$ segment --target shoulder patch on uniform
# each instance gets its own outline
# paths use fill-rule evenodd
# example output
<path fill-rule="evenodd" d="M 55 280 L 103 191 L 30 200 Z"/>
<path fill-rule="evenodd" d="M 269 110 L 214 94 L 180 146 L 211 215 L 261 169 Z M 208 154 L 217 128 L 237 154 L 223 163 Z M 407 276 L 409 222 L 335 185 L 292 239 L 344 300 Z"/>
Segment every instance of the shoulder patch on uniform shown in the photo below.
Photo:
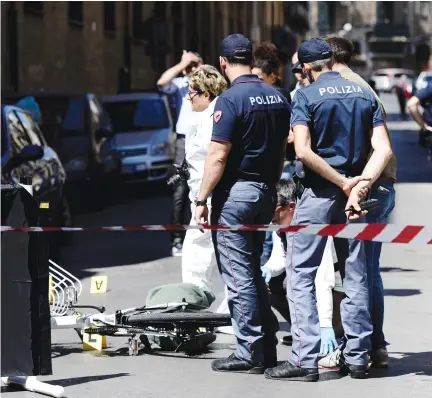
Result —
<path fill-rule="evenodd" d="M 219 111 L 214 112 L 214 122 L 217 124 L 220 120 L 222 115 L 222 111 L 221 110 L 217 110 Z"/>

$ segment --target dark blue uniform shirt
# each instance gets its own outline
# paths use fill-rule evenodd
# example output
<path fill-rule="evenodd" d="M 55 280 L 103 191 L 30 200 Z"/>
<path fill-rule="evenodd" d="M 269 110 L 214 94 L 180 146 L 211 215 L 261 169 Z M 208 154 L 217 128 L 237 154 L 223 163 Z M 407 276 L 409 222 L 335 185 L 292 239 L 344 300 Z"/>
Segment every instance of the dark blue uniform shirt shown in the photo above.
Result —
<path fill-rule="evenodd" d="M 338 72 L 325 72 L 320 75 L 316 82 L 297 91 L 292 105 L 291 126 L 302 125 L 308 126 L 311 134 L 311 149 L 341 174 L 352 177 L 361 174 L 367 162 L 368 156 L 371 150 L 371 133 L 373 128 L 384 124 L 383 112 L 372 91 L 353 82 L 342 78 Z M 330 183 L 326 180 L 306 167 L 304 185 L 308 187 Z"/>
<path fill-rule="evenodd" d="M 424 121 L 427 125 L 432 126 L 432 82 L 430 81 L 429 80 L 427 87 L 418 91 L 415 95 L 420 101 L 421 104 L 424 109 L 423 118 Z"/>
<path fill-rule="evenodd" d="M 224 173 L 218 187 L 225 187 L 239 180 L 244 180 L 262 182 L 270 184 L 277 183 L 279 176 L 280 156 L 283 144 L 289 132 L 290 107 L 285 97 L 278 90 L 263 82 L 255 75 L 242 75 L 233 81 L 231 87 L 219 96 L 215 105 L 212 137 L 213 141 L 232 142 L 232 148 L 229 155 Z"/>

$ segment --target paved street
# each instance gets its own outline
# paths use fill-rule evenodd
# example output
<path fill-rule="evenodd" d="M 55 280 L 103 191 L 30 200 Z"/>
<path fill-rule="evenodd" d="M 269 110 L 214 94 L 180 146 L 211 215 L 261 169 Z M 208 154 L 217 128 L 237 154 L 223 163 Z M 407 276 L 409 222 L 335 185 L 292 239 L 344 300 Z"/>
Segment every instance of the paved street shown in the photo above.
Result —
<path fill-rule="evenodd" d="M 166 353 L 128 357 L 125 338 L 108 338 L 110 348 L 102 355 L 84 352 L 74 330 L 52 331 L 54 375 L 38 379 L 65 386 L 68 398 L 87 397 L 169 397 L 188 398 L 193 395 L 209 398 L 247 396 L 252 398 L 293 396 L 305 398 L 321 396 L 341 397 L 432 397 L 432 308 L 432 248 L 411 248 L 405 245 L 384 245 L 381 265 L 384 279 L 386 312 L 385 329 L 391 361 L 388 372 L 374 372 L 368 380 L 353 380 L 349 377 L 312 384 L 290 383 L 266 380 L 263 376 L 237 375 L 213 372 L 210 367 L 211 360 L 229 355 L 235 342 L 231 336 L 219 335 L 210 352 L 197 359 L 178 354 Z M 115 310 L 144 304 L 147 293 L 152 287 L 181 280 L 180 259 L 170 256 L 168 232 L 81 232 L 76 234 L 72 246 L 65 248 L 61 265 L 83 279 L 84 291 L 80 299 L 82 303 L 106 306 L 109 313 Z M 403 224 L 432 225 L 432 162 L 426 161 L 426 151 L 417 146 L 418 134 L 414 121 L 400 121 L 395 98 L 388 94 L 383 96 L 389 116 L 389 122 L 398 162 L 397 204 L 391 222 Z M 123 201 L 96 214 L 77 216 L 75 225 L 84 226 L 169 223 L 172 202 L 168 196 L 161 197 L 151 192 L 143 192 L 140 197 L 126 197 Z M 94 275 L 108 275 L 108 293 L 90 296 L 90 278 Z M 13 392 L 2 387 L 5 397 L 19 398 L 34 397 L 30 392 Z M 219 296 L 215 306 L 220 303 L 222 288 L 218 275 L 214 274 L 214 283 Z M 279 360 L 285 360 L 289 354 L 289 347 L 279 346 Z M 280 335 L 287 326 L 282 322 Z"/>

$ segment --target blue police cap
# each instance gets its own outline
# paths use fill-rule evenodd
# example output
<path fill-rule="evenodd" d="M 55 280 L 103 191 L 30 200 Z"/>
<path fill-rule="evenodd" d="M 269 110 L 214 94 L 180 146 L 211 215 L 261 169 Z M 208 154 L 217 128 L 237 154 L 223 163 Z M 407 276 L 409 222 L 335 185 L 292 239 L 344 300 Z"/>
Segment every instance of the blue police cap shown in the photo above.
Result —
<path fill-rule="evenodd" d="M 252 57 L 252 44 L 250 40 L 241 34 L 231 34 L 222 40 L 221 44 L 220 53 L 221 57 L 231 57 L 235 56 L 242 57 Z"/>
<path fill-rule="evenodd" d="M 312 38 L 314 39 L 307 40 L 303 42 L 298 50 L 298 58 L 300 63 L 302 64 L 331 58 L 333 53 L 328 43 L 321 39 L 317 38 Z"/>

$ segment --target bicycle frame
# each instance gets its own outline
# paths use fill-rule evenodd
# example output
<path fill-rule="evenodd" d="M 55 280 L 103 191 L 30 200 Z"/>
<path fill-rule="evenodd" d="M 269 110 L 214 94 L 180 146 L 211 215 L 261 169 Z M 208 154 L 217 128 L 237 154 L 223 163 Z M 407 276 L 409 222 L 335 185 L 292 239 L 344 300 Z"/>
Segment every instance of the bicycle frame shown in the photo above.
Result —
<path fill-rule="evenodd" d="M 173 302 L 164 304 L 147 307 L 136 307 L 118 310 L 114 313 L 110 314 L 98 313 L 100 314 L 80 314 L 65 316 L 55 316 L 51 317 L 51 325 L 52 329 L 72 329 L 96 326 L 109 326 L 120 327 L 125 326 L 118 322 L 121 321 L 121 317 L 139 311 L 146 312 L 164 310 L 186 309 L 190 304 L 183 302 Z M 68 309 L 81 308 L 97 308 L 92 306 L 72 306 Z"/>

